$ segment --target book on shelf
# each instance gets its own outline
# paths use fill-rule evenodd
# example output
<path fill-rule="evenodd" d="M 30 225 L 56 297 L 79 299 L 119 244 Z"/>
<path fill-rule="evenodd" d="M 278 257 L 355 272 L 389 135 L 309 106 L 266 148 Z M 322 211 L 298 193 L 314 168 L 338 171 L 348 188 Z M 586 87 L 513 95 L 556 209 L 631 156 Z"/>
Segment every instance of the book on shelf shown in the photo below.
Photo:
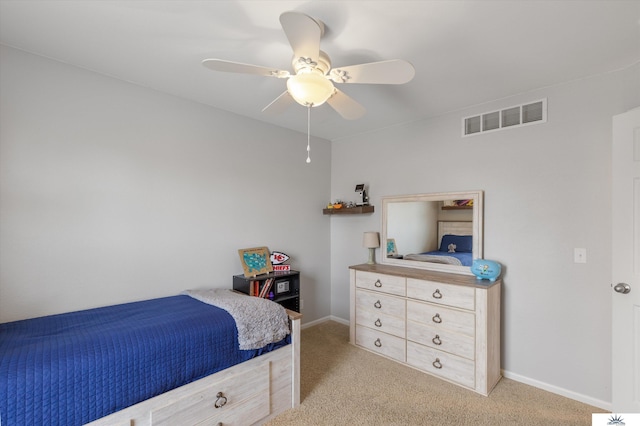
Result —
<path fill-rule="evenodd" d="M 249 294 L 252 296 L 258 296 L 260 292 L 260 281 L 258 280 L 254 280 L 250 282 Z"/>
<path fill-rule="evenodd" d="M 265 298 L 267 298 L 274 281 L 274 278 L 270 278 L 266 280 L 265 280 L 261 290 L 260 291 L 258 295 L 258 297 Z"/>
<path fill-rule="evenodd" d="M 273 286 L 275 279 L 276 278 L 271 278 L 269 281 L 268 287 L 264 295 L 265 298 L 273 298 L 269 296 L 273 293 Z"/>

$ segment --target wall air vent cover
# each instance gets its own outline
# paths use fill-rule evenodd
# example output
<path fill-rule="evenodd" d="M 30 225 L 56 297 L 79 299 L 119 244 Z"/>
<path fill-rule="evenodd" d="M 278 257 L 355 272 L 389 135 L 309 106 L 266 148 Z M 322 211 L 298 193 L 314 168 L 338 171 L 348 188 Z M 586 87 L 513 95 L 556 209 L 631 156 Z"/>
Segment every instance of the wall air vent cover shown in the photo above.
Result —
<path fill-rule="evenodd" d="M 488 132 L 527 125 L 543 123 L 547 121 L 547 100 L 543 99 L 534 102 L 506 108 L 501 110 L 489 112 L 478 115 L 463 118 L 463 136 L 468 136 Z"/>

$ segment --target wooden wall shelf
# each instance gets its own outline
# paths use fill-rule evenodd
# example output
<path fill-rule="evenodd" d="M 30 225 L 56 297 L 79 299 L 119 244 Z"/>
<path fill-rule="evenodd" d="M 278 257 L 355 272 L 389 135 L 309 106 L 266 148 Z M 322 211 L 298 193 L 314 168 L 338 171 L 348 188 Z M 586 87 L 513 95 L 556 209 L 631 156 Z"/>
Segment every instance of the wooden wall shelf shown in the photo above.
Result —
<path fill-rule="evenodd" d="M 374 206 L 359 206 L 361 207 L 356 207 L 335 209 L 331 209 L 327 208 L 323 209 L 323 214 L 328 215 L 352 214 L 359 214 L 374 213 Z"/>
<path fill-rule="evenodd" d="M 473 206 L 442 206 L 441 209 L 444 210 L 458 210 L 469 209 L 473 209 Z"/>

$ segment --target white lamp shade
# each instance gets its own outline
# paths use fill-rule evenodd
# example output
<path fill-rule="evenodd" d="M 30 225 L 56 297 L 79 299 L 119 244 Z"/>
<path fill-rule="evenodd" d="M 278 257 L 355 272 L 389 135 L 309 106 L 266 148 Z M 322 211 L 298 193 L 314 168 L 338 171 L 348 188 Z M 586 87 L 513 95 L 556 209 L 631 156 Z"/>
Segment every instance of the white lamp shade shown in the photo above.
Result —
<path fill-rule="evenodd" d="M 363 247 L 370 248 L 376 248 L 380 247 L 379 234 L 378 232 L 365 232 L 363 238 Z"/>
<path fill-rule="evenodd" d="M 333 94 L 334 88 L 333 84 L 324 76 L 315 72 L 303 72 L 291 77 L 287 81 L 287 88 L 290 95 L 300 104 L 304 106 L 318 106 L 322 104 Z"/>

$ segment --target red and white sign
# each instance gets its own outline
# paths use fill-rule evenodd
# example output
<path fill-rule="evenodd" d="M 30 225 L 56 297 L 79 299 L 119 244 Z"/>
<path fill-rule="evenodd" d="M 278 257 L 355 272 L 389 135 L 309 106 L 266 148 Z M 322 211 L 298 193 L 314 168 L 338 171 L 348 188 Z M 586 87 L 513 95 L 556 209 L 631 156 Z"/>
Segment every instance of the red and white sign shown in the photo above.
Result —
<path fill-rule="evenodd" d="M 291 265 L 286 265 L 280 264 L 282 265 L 273 265 L 273 271 L 290 271 L 291 269 Z"/>

